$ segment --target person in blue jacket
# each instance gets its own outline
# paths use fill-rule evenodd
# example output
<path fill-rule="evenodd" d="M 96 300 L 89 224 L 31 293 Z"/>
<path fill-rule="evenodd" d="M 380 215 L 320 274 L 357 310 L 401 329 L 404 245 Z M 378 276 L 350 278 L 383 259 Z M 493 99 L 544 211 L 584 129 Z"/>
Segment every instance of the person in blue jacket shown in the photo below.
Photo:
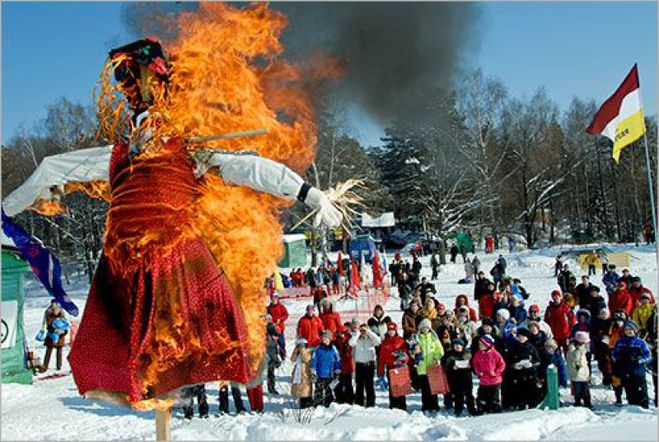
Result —
<path fill-rule="evenodd" d="M 339 353 L 332 343 L 333 336 L 331 331 L 327 330 L 322 334 L 321 343 L 314 353 L 310 366 L 312 378 L 315 384 L 314 399 L 315 406 L 322 404 L 327 407 L 334 400 L 331 385 L 332 381 L 341 374 L 341 363 Z"/>
<path fill-rule="evenodd" d="M 614 293 L 617 287 L 620 280 L 620 275 L 616 271 L 616 266 L 612 264 L 608 264 L 607 271 L 602 279 L 602 283 L 605 285 L 606 291 L 609 296 Z"/>
<path fill-rule="evenodd" d="M 625 322 L 623 335 L 617 341 L 612 351 L 613 373 L 620 378 L 628 401 L 629 405 L 638 405 L 644 408 L 649 408 L 649 402 L 646 378 L 646 365 L 651 362 L 652 357 L 646 342 L 638 337 L 638 327 L 632 320 Z"/>

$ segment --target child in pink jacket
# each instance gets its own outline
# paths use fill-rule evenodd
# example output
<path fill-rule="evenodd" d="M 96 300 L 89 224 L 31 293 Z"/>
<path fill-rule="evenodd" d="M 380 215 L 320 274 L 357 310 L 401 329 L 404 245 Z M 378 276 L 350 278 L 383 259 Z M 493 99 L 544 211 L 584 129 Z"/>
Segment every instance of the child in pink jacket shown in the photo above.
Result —
<path fill-rule="evenodd" d="M 472 359 L 472 366 L 474 371 L 479 378 L 480 382 L 477 395 L 477 404 L 479 414 L 492 412 L 497 413 L 501 411 L 500 389 L 502 380 L 502 374 L 506 366 L 501 354 L 494 347 L 494 339 L 488 334 L 486 334 L 479 339 L 479 347 Z"/>

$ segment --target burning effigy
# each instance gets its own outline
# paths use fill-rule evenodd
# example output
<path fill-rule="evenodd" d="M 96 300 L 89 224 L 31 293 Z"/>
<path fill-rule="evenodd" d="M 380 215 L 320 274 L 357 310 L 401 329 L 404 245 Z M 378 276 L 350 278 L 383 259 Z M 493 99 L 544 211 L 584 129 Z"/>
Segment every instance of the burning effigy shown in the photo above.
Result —
<path fill-rule="evenodd" d="M 11 211 L 27 201 L 33 209 L 50 215 L 62 209 L 57 196 L 78 189 L 109 201 L 103 250 L 94 278 L 76 340 L 68 359 L 80 394 L 118 401 L 137 409 L 162 409 L 171 406 L 176 390 L 183 386 L 218 380 L 246 383 L 255 377 L 265 349 L 264 296 L 263 282 L 282 255 L 280 212 L 298 199 L 316 210 L 317 221 L 333 227 L 341 223 L 343 212 L 323 192 L 307 184 L 299 175 L 308 168 L 315 154 L 315 132 L 312 103 L 299 84 L 308 73 L 277 58 L 283 49 L 278 39 L 287 22 L 284 16 L 259 3 L 242 9 L 220 3 L 210 3 L 175 19 L 179 37 L 165 50 L 156 39 L 146 38 L 111 51 L 97 87 L 99 137 L 111 146 L 79 150 L 42 164 L 50 180 L 48 190 L 24 191 L 4 203 Z M 213 135 L 255 129 L 268 134 L 255 137 L 218 137 Z"/>

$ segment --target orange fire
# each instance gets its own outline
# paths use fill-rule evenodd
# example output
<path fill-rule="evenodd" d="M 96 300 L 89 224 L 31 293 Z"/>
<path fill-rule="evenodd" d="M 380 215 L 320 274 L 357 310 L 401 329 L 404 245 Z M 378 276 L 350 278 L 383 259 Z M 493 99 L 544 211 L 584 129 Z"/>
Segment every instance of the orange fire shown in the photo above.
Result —
<path fill-rule="evenodd" d="M 268 135 L 211 142 L 204 146 L 229 150 L 252 150 L 263 156 L 285 164 L 303 174 L 314 158 L 316 141 L 313 106 L 302 85 L 314 79 L 334 77 L 340 73 L 337 64 L 326 58 L 311 61 L 309 69 L 285 63 L 278 59 L 283 50 L 279 38 L 288 21 L 282 14 L 269 9 L 267 4 L 259 3 L 241 9 L 222 3 L 203 3 L 197 12 L 183 14 L 174 22 L 180 31 L 177 40 L 166 48 L 171 64 L 171 77 L 167 93 L 159 84 L 153 84 L 154 103 L 149 110 L 151 115 L 139 131 L 151 130 L 153 134 L 142 155 L 158 155 L 165 140 L 175 137 L 182 139 L 252 129 L 268 129 Z M 200 196 L 190 228 L 206 241 L 220 268 L 224 271 L 243 312 L 248 329 L 250 366 L 256 372 L 265 351 L 265 325 L 263 318 L 266 303 L 264 285 L 265 278 L 271 274 L 282 254 L 280 238 L 283 232 L 278 216 L 291 202 L 243 188 L 226 185 L 218 175 L 208 174 L 201 182 Z M 124 142 L 129 124 L 118 86 L 111 82 L 112 62 L 108 62 L 102 75 L 98 91 L 100 125 L 99 132 L 108 142 Z M 176 348 L 183 341 L 194 339 L 181 330 L 173 306 L 170 320 L 156 324 L 156 338 L 160 345 Z M 160 360 L 145 368 L 145 385 L 152 381 L 163 368 Z"/>

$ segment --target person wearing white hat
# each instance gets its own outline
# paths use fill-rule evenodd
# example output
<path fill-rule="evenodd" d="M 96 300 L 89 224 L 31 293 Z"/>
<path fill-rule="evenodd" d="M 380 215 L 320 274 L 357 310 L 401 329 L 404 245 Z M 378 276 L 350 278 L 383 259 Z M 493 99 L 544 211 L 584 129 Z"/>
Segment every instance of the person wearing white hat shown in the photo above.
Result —
<path fill-rule="evenodd" d="M 568 347 L 567 354 L 567 362 L 569 378 L 574 388 L 575 406 L 584 406 L 592 409 L 591 397 L 589 388 L 590 376 L 590 371 L 588 367 L 587 353 L 589 349 L 590 337 L 588 332 L 584 331 L 577 331 Z"/>

